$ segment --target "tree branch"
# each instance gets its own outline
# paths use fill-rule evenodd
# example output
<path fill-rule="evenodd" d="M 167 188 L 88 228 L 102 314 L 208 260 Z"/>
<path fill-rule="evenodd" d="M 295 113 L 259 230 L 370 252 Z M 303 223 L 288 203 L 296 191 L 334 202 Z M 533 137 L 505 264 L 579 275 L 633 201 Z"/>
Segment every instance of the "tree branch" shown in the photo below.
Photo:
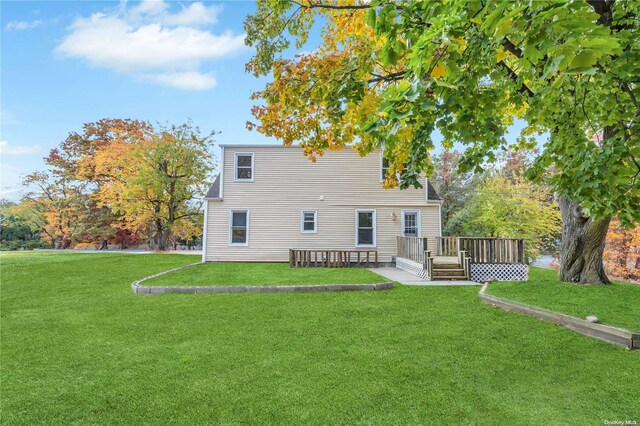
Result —
<path fill-rule="evenodd" d="M 505 49 L 506 50 L 511 53 L 515 56 L 519 58 L 522 58 L 523 54 L 522 50 L 516 46 L 509 40 L 505 38 L 502 44 L 502 45 Z"/>
<path fill-rule="evenodd" d="M 400 80 L 407 74 L 407 70 L 401 71 L 385 75 L 381 75 L 374 73 L 370 74 L 374 77 L 368 81 L 369 84 L 373 83 L 382 82 L 391 82 Z"/>
<path fill-rule="evenodd" d="M 358 4 L 350 5 L 338 5 L 319 3 L 314 3 L 310 1 L 308 5 L 302 3 L 294 0 L 291 0 L 291 2 L 301 7 L 301 8 L 310 9 L 316 8 L 323 9 L 348 10 L 355 10 L 370 9 L 372 6 L 368 4 L 356 5 Z"/>
<path fill-rule="evenodd" d="M 587 2 L 599 16 L 597 23 L 607 26 L 611 26 L 612 20 L 612 7 L 616 0 L 587 0 Z"/>
<path fill-rule="evenodd" d="M 502 68 L 506 70 L 510 77 L 515 83 L 519 83 L 518 80 L 518 75 L 503 61 L 498 62 L 498 63 Z M 522 83 L 519 89 L 520 92 L 529 96 L 529 97 L 533 97 L 535 94 L 526 84 Z"/>

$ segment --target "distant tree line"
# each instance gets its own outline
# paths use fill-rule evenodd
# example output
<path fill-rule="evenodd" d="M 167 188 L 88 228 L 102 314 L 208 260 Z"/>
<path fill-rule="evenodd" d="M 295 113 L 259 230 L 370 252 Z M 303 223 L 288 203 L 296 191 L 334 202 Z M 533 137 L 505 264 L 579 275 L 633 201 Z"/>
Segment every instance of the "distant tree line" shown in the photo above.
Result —
<path fill-rule="evenodd" d="M 0 207 L 0 244 L 3 249 L 30 248 L 44 246 L 60 249 L 79 247 L 103 249 L 113 244 L 122 248 L 145 243 L 154 249 L 164 250 L 175 244 L 197 244 L 202 238 L 202 198 L 211 182 L 214 163 L 212 152 L 214 133 L 204 135 L 189 122 L 179 125 L 159 125 L 154 127 L 148 122 L 126 119 L 104 119 L 97 122 L 85 124 L 81 132 L 73 132 L 45 158 L 48 170 L 34 172 L 25 177 L 23 182 L 28 191 L 19 204 L 3 201 Z"/>

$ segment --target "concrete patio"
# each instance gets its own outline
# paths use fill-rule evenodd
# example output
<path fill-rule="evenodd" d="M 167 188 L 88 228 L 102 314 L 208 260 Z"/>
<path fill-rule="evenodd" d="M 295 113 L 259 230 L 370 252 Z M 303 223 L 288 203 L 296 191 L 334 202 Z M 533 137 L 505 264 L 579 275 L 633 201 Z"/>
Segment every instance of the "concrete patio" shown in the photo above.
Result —
<path fill-rule="evenodd" d="M 367 268 L 371 271 L 383 277 L 404 285 L 423 286 L 478 286 L 482 284 L 471 281 L 428 281 L 410 273 L 400 269 L 392 267 L 382 267 L 380 268 Z"/>

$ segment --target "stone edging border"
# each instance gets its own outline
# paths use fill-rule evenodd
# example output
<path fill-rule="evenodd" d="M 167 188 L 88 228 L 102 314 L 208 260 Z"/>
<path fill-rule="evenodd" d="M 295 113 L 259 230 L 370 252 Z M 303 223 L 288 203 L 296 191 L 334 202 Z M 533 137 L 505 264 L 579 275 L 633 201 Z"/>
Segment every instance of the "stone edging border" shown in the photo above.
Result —
<path fill-rule="evenodd" d="M 347 284 L 325 285 L 298 285 L 276 286 L 142 286 L 141 283 L 168 274 L 196 267 L 204 264 L 204 262 L 196 263 L 172 269 L 149 276 L 133 282 L 131 287 L 134 294 L 163 294 L 172 293 L 195 294 L 214 293 L 218 294 L 225 293 L 263 293 L 308 292 L 339 291 L 368 291 L 389 289 L 393 288 L 393 282 L 386 282 L 374 284 Z"/>
<path fill-rule="evenodd" d="M 533 317 L 562 326 L 587 336 L 601 340 L 610 343 L 624 346 L 630 349 L 640 349 L 640 333 L 620 328 L 587 321 L 586 320 L 566 315 L 497 297 L 485 293 L 489 283 L 484 283 L 480 290 L 479 295 L 480 299 L 485 303 L 498 307 L 504 310 L 519 313 Z"/>

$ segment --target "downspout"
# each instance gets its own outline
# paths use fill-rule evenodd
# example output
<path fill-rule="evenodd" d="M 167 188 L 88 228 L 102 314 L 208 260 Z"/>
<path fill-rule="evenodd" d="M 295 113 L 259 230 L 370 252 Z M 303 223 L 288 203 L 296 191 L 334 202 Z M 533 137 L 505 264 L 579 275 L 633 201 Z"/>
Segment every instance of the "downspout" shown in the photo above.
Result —
<path fill-rule="evenodd" d="M 208 214 L 208 210 L 209 200 L 205 198 L 204 211 L 203 235 L 202 242 L 203 247 L 202 260 L 203 263 L 206 262 L 207 236 L 207 230 Z"/>
<path fill-rule="evenodd" d="M 225 148 L 223 145 L 221 148 L 221 165 L 219 177 L 220 181 L 220 187 L 219 198 L 222 199 L 224 198 L 224 181 L 225 159 Z"/>

